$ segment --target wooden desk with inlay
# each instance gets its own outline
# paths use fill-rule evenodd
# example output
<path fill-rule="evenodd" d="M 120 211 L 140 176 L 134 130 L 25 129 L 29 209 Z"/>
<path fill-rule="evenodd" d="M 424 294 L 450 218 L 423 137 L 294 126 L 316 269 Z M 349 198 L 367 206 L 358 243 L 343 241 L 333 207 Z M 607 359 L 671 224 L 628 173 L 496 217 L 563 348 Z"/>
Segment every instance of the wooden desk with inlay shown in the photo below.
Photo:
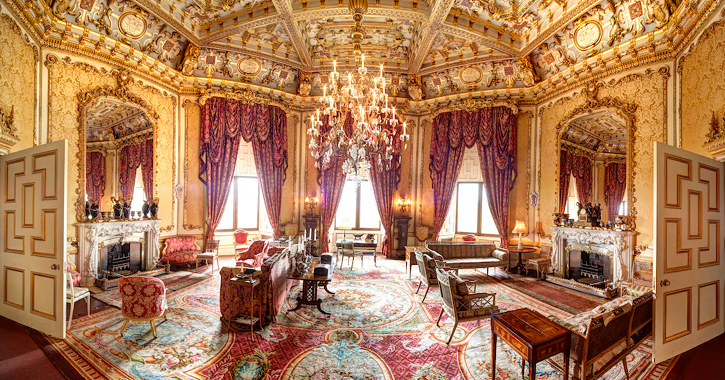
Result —
<path fill-rule="evenodd" d="M 496 378 L 496 352 L 497 338 L 500 337 L 504 341 L 525 360 L 529 362 L 529 379 L 534 380 L 536 372 L 536 364 L 556 354 L 563 353 L 564 357 L 564 380 L 568 380 L 569 354 L 571 339 L 571 332 L 567 329 L 550 320 L 541 314 L 533 310 L 524 308 L 507 312 L 494 314 L 491 319 L 492 339 L 492 379 Z M 524 377 L 524 366 L 522 360 L 522 380 Z"/>

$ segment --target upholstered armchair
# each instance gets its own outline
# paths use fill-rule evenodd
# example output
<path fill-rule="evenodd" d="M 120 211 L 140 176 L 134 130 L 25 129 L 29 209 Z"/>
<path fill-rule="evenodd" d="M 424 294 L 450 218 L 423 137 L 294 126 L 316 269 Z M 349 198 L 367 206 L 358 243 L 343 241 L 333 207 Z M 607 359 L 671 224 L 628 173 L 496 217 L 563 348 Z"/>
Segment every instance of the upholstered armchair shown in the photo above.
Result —
<path fill-rule="evenodd" d="M 238 230 L 234 233 L 235 251 L 235 260 L 238 260 L 239 254 L 247 250 L 251 246 L 248 243 L 248 232 L 244 230 Z"/>
<path fill-rule="evenodd" d="M 424 302 L 431 287 L 432 286 L 438 286 L 438 280 L 436 274 L 436 269 L 439 262 L 432 257 L 427 253 L 423 253 L 417 250 L 416 249 L 415 255 L 420 274 L 420 282 L 416 291 L 416 295 L 424 282 L 426 284 L 427 288 L 423 298 L 421 302 Z M 453 270 L 457 272 L 457 268 Z"/>
<path fill-rule="evenodd" d="M 260 267 L 269 249 L 269 242 L 265 240 L 257 240 L 252 243 L 247 250 L 241 251 L 237 260 L 237 266 L 250 267 Z"/>
<path fill-rule="evenodd" d="M 119 290 L 121 294 L 122 302 L 122 314 L 125 320 L 120 332 L 122 335 L 128 325 L 129 321 L 148 321 L 150 325 L 154 337 L 157 337 L 156 326 L 154 320 L 162 317 L 166 320 L 167 303 L 166 298 L 166 289 L 163 281 L 155 277 L 135 276 L 126 276 L 119 279 Z"/>
<path fill-rule="evenodd" d="M 186 264 L 190 265 L 196 263 L 196 259 L 201 250 L 196 241 L 196 237 L 192 236 L 177 236 L 165 239 L 165 245 L 162 252 L 161 262 L 164 264 L 173 264 L 175 265 Z"/>
<path fill-rule="evenodd" d="M 475 293 L 475 287 L 469 285 L 469 281 L 462 280 L 454 271 L 447 270 L 443 268 L 436 268 L 437 281 L 439 285 L 443 301 L 443 305 L 436 324 L 438 327 L 444 311 L 454 320 L 454 325 L 447 343 L 449 344 L 455 331 L 459 323 L 469 321 L 482 319 L 488 317 L 490 314 L 498 311 L 495 305 L 495 299 L 496 293 L 483 292 Z"/>

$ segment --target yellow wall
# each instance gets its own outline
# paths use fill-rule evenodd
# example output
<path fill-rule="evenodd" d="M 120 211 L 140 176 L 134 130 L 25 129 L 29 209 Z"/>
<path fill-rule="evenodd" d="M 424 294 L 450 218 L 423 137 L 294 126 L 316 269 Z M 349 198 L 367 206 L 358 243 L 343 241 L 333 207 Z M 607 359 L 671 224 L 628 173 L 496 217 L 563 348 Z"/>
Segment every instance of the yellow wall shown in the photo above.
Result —
<path fill-rule="evenodd" d="M 530 233 L 532 229 L 529 225 L 528 209 L 529 199 L 529 178 L 531 174 L 528 170 L 530 163 L 530 125 L 533 115 L 527 112 L 519 113 L 517 128 L 517 177 L 510 195 L 509 214 L 509 233 L 513 230 L 516 220 L 522 220 L 526 222 Z M 518 234 L 514 237 L 518 238 Z"/>
<path fill-rule="evenodd" d="M 664 142 L 666 134 L 666 106 L 667 102 L 666 81 L 669 77 L 669 71 L 665 69 L 641 71 L 616 79 L 606 81 L 599 93 L 599 100 L 608 98 L 637 106 L 635 113 L 635 140 L 633 149 L 635 162 L 634 173 L 634 206 L 637 212 L 636 221 L 639 244 L 648 244 L 652 241 L 653 231 L 653 141 Z M 584 105 L 586 97 L 577 91 L 571 96 L 566 96 L 543 106 L 540 111 L 541 129 L 541 206 L 539 210 L 539 217 L 541 232 L 550 238 L 551 215 L 558 209 L 558 133 L 557 126 L 571 115 L 576 108 Z"/>
<path fill-rule="evenodd" d="M 36 53 L 31 45 L 27 43 L 18 25 L 8 15 L 1 15 L 0 20 L 0 90 L 0 107 L 7 112 L 14 108 L 14 125 L 17 130 L 17 137 L 21 140 L 10 150 L 14 152 L 34 146 L 34 134 L 36 122 L 36 115 L 35 111 L 37 90 L 36 83 Z"/>
<path fill-rule="evenodd" d="M 725 62 L 725 20 L 722 20 L 711 27 L 702 35 L 690 54 L 685 57 L 682 65 L 681 80 L 681 108 L 682 148 L 705 156 L 710 157 L 710 153 L 703 148 L 713 115 L 715 115 L 721 128 L 725 122 Z"/>

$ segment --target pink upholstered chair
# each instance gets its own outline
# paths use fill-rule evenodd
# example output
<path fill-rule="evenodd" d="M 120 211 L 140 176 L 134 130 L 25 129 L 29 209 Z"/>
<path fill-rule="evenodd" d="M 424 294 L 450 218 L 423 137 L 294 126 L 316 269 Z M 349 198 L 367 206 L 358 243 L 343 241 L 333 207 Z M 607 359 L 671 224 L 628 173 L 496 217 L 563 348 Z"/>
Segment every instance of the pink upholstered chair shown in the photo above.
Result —
<path fill-rule="evenodd" d="M 461 240 L 470 242 L 475 241 L 477 240 L 475 235 L 471 234 L 461 237 L 463 238 Z"/>
<path fill-rule="evenodd" d="M 164 264 L 175 264 L 173 265 L 186 264 L 190 265 L 196 263 L 196 257 L 202 251 L 196 242 L 196 237 L 192 236 L 178 236 L 165 239 L 165 245 L 162 252 L 161 262 Z"/>
<path fill-rule="evenodd" d="M 237 266 L 250 267 L 260 267 L 266 255 L 269 248 L 269 242 L 265 240 L 257 240 L 252 243 L 247 250 L 240 253 L 237 262 Z"/>
<path fill-rule="evenodd" d="M 247 231 L 243 230 L 238 230 L 234 233 L 235 247 L 235 260 L 238 260 L 239 254 L 247 250 L 250 246 L 247 241 L 249 235 Z"/>
<path fill-rule="evenodd" d="M 120 332 L 122 335 L 128 325 L 129 321 L 148 321 L 151 327 L 152 332 L 155 338 L 157 336 L 155 319 L 162 317 L 166 320 L 167 303 L 166 298 L 166 289 L 163 281 L 155 277 L 135 276 L 127 276 L 119 279 L 119 290 L 121 294 L 122 302 L 122 314 L 125 320 Z"/>
<path fill-rule="evenodd" d="M 76 270 L 76 266 L 68 260 L 70 258 L 67 258 L 66 263 L 66 272 L 71 275 L 72 281 L 72 285 L 78 287 L 80 284 L 81 278 L 81 274 Z"/>

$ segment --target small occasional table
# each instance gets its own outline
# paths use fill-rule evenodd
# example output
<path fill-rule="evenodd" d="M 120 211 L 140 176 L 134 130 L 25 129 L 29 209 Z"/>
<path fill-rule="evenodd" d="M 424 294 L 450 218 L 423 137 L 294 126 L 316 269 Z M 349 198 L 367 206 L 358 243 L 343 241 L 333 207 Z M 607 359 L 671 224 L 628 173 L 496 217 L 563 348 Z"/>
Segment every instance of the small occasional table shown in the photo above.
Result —
<path fill-rule="evenodd" d="M 250 296 L 247 301 L 250 305 L 250 315 L 240 314 L 236 315 L 232 320 L 228 322 L 227 327 L 229 329 L 233 326 L 241 325 L 250 327 L 251 336 L 253 341 L 255 340 L 253 329 L 255 324 L 259 323 L 260 327 L 262 327 L 262 320 L 260 316 L 255 315 L 254 308 L 255 301 L 254 296 L 254 289 L 262 282 L 256 275 L 249 275 L 251 276 L 233 277 L 229 280 L 232 285 L 250 288 Z M 240 298 L 239 302 L 244 302 L 244 300 Z"/>
<path fill-rule="evenodd" d="M 291 273 L 286 277 L 290 279 L 302 281 L 303 285 L 303 288 L 297 298 L 297 304 L 295 308 L 288 311 L 296 311 L 303 305 L 316 305 L 319 311 L 326 315 L 330 314 L 322 309 L 321 306 L 322 300 L 318 298 L 318 287 L 323 286 L 326 292 L 330 294 L 336 294 L 328 289 L 327 286 L 332 279 L 335 262 L 334 259 L 330 266 L 330 270 L 326 276 L 318 276 L 314 275 L 314 267 L 320 263 L 320 257 L 313 258 L 309 271 L 301 276 L 295 276 Z"/>
<path fill-rule="evenodd" d="M 512 271 L 511 264 L 511 254 L 515 252 L 518 256 L 517 264 L 516 266 L 518 275 L 519 273 L 520 275 L 523 268 L 525 271 L 524 265 L 522 262 L 522 253 L 531 253 L 536 252 L 536 248 L 532 247 L 527 247 L 525 246 L 520 249 L 516 246 L 510 246 L 506 249 L 509 251 L 508 259 L 509 271 Z"/>
<path fill-rule="evenodd" d="M 564 357 L 564 380 L 568 380 L 569 362 L 569 353 L 571 338 L 571 332 L 567 329 L 550 320 L 541 314 L 533 310 L 524 308 L 507 312 L 494 314 L 491 320 L 492 338 L 492 379 L 496 378 L 496 354 L 497 338 L 500 337 L 504 341 L 525 360 L 529 362 L 529 380 L 535 380 L 536 364 L 556 354 L 563 353 Z M 524 366 L 522 361 L 522 380 L 524 377 Z"/>

